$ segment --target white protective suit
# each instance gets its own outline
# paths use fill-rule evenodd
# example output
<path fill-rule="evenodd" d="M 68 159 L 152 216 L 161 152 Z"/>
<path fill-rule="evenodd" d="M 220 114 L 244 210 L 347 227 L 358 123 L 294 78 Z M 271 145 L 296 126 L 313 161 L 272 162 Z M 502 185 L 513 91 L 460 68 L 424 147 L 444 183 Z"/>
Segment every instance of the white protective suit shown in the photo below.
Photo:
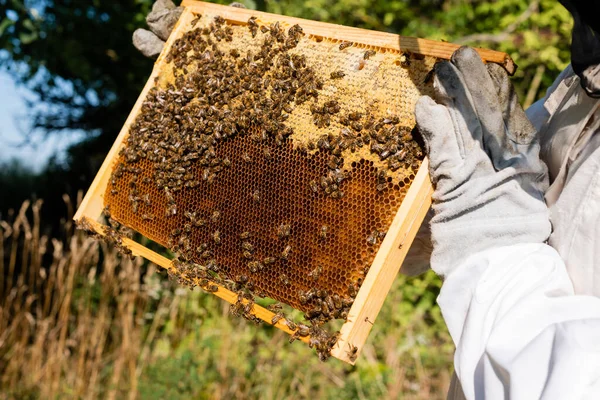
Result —
<path fill-rule="evenodd" d="M 579 84 L 579 79 L 569 66 L 559 77 L 543 99 L 526 111 L 528 116 L 541 135 L 541 156 L 548 166 L 551 185 L 546 194 L 554 230 L 548 244 L 528 243 L 491 249 L 473 254 L 447 276 L 438 301 L 456 347 L 455 368 L 460 384 L 453 380 L 448 398 L 462 398 L 461 387 L 467 399 L 600 399 L 600 100 L 588 97 Z"/>

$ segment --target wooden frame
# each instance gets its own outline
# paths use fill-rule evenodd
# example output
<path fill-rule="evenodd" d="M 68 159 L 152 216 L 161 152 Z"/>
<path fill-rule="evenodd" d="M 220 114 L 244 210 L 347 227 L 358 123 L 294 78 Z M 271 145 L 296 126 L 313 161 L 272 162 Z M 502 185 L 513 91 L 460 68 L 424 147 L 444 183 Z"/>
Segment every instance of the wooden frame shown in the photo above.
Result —
<path fill-rule="evenodd" d="M 312 21 L 188 0 L 183 0 L 185 9 L 156 62 L 151 75 L 81 204 L 74 217 L 76 221 L 84 221 L 99 234 L 104 234 L 103 224 L 99 223 L 104 205 L 103 197 L 115 162 L 128 134 L 130 126 L 140 110 L 144 100 L 165 63 L 166 52 L 194 18 L 194 13 L 205 13 L 218 14 L 232 23 L 245 24 L 250 16 L 257 16 L 262 23 L 284 21 L 292 24 L 299 23 L 307 34 L 342 40 L 351 40 L 373 46 L 416 53 L 448 59 L 458 45 L 413 38 Z M 355 347 L 360 351 L 364 344 L 403 261 L 431 203 L 432 188 L 428 174 L 428 160 L 425 158 L 395 217 L 348 314 L 347 322 L 342 326 L 337 344 L 332 351 L 332 356 L 354 365 L 357 356 L 350 356 L 349 351 Z M 132 240 L 124 238 L 123 243 L 134 255 L 143 257 L 168 270 L 175 270 L 172 261 Z M 510 74 L 517 68 L 506 54 L 488 50 L 477 49 L 485 61 L 502 64 Z M 237 294 L 218 284 L 218 290 L 212 293 L 230 303 L 237 302 Z M 256 304 L 252 307 L 254 315 L 270 324 L 274 313 Z M 294 333 L 282 320 L 273 325 L 289 334 Z M 308 337 L 301 337 L 301 341 L 308 342 Z"/>

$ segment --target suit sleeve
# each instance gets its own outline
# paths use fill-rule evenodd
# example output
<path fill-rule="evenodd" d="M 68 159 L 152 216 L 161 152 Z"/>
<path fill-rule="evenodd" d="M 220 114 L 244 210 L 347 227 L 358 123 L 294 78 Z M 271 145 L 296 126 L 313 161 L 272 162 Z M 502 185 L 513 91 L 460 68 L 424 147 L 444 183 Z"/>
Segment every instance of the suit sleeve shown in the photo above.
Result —
<path fill-rule="evenodd" d="M 562 260 L 553 248 L 544 244 L 521 244 L 493 249 L 474 254 L 448 276 L 443 285 L 438 301 L 452 337 L 457 348 L 455 355 L 455 369 L 467 399 L 531 399 L 536 398 L 561 399 L 598 398 L 600 391 L 600 299 L 592 296 L 576 296 Z"/>

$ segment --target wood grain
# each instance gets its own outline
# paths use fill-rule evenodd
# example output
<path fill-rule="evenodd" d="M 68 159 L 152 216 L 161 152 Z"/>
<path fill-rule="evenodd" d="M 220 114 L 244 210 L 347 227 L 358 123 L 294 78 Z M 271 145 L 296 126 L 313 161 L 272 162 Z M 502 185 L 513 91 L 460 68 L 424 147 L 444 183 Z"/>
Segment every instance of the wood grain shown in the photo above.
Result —
<path fill-rule="evenodd" d="M 250 16 L 256 16 L 259 23 L 283 22 L 290 25 L 299 24 L 306 34 L 342 41 L 352 41 L 356 43 L 393 50 L 405 51 L 449 60 L 452 54 L 461 45 L 444 42 L 418 38 L 401 36 L 394 34 L 351 27 L 335 24 L 321 22 L 233 7 L 191 0 L 183 0 L 182 5 L 194 12 L 199 13 L 208 12 L 212 14 L 216 13 L 227 20 L 241 24 L 245 24 Z M 517 69 L 516 63 L 506 53 L 480 48 L 475 48 L 485 62 L 498 63 L 504 67 L 511 76 Z"/>

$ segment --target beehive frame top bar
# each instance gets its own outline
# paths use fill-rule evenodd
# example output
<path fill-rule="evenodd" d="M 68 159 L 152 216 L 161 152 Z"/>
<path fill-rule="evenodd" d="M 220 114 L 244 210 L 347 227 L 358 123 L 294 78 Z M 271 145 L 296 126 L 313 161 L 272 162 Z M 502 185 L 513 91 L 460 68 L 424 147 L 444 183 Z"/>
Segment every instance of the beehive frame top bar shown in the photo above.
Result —
<path fill-rule="evenodd" d="M 87 220 L 94 231 L 102 234 L 102 226 L 96 222 L 100 217 L 104 204 L 103 195 L 108 184 L 111 169 L 126 138 L 130 127 L 140 110 L 142 102 L 165 64 L 165 57 L 174 40 L 189 28 L 189 23 L 194 17 L 194 13 L 201 14 L 219 15 L 230 23 L 245 25 L 250 16 L 257 16 L 262 23 L 280 21 L 291 24 L 299 23 L 307 34 L 341 41 L 350 40 L 370 46 L 404 51 L 447 59 L 458 46 L 449 44 L 414 38 L 403 38 L 396 35 L 316 22 L 242 9 L 184 0 L 185 11 L 156 63 L 154 71 L 82 203 L 74 219 L 81 221 Z M 353 364 L 356 355 L 350 355 L 348 350 L 354 347 L 360 350 L 365 341 L 403 259 L 430 204 L 431 185 L 427 176 L 427 160 L 425 160 L 394 219 L 352 307 L 346 324 L 342 327 L 337 346 L 331 351 L 334 357 Z M 136 255 L 140 255 L 170 270 L 174 268 L 171 261 L 130 240 L 124 240 L 124 244 Z M 514 72 L 515 66 L 506 54 L 487 50 L 478 50 L 485 61 L 502 64 L 510 74 Z M 270 323 L 274 313 L 254 305 L 255 316 Z M 220 286 L 216 295 L 231 303 L 236 301 L 236 294 Z M 293 333 L 283 322 L 277 322 L 275 326 L 289 333 Z"/>
<path fill-rule="evenodd" d="M 227 20 L 245 24 L 250 15 L 256 16 L 267 21 L 285 21 L 291 25 L 300 24 L 306 33 L 342 41 L 350 41 L 384 48 L 410 52 L 442 59 L 449 59 L 454 51 L 461 46 L 456 44 L 411 37 L 400 36 L 396 34 L 374 31 L 334 24 L 308 20 L 299 18 L 283 16 L 235 7 L 226 7 L 210 3 L 206 3 L 193 0 L 183 0 L 182 6 L 199 13 L 206 12 L 217 13 Z M 476 49 L 484 61 L 502 65 L 511 76 L 518 69 L 511 57 L 505 53 L 481 48 Z"/>

